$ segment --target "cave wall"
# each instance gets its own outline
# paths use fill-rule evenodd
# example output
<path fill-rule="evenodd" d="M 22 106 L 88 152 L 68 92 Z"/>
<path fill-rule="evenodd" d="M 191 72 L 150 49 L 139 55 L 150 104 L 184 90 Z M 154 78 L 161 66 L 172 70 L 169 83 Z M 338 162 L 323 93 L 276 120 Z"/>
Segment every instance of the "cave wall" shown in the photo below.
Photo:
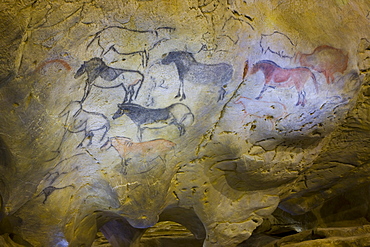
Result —
<path fill-rule="evenodd" d="M 299 232 L 318 227 L 335 226 L 335 213 L 345 197 L 347 201 L 360 200 L 362 217 L 343 217 L 340 226 L 367 225 L 370 122 L 369 101 L 370 3 L 359 0 L 303 1 L 201 0 L 173 1 L 167 0 L 85 1 L 32 1 L 22 0 L 1 3 L 0 96 L 0 156 L 0 243 L 5 246 L 92 246 L 97 231 L 101 231 L 113 246 L 129 246 L 138 244 L 146 229 L 167 220 L 182 224 L 207 246 L 236 246 L 254 235 L 273 231 L 271 225 L 299 222 L 292 227 Z M 347 213 L 352 207 L 350 203 L 342 210 Z M 308 214 L 313 215 L 308 222 L 302 219 Z M 351 190 L 360 191 L 355 197 Z"/>

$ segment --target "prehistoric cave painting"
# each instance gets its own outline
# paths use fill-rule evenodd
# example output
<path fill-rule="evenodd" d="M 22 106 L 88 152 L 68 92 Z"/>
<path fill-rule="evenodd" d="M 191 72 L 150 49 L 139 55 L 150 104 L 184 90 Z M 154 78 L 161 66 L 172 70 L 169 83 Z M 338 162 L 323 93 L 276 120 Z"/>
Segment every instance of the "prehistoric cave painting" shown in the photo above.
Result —
<path fill-rule="evenodd" d="M 79 101 L 71 101 L 67 106 L 59 115 L 61 117 L 67 115 L 65 126 L 67 132 L 74 133 L 84 132 L 84 137 L 78 146 L 78 147 L 82 147 L 85 140 L 89 139 L 87 146 L 91 145 L 93 141 L 94 133 L 97 132 L 103 132 L 99 142 L 102 142 L 110 128 L 110 123 L 106 116 L 100 113 L 87 111 L 82 108 L 82 103 Z"/>
<path fill-rule="evenodd" d="M 184 104 L 180 103 L 171 104 L 171 105 L 165 108 L 158 108 L 156 109 L 146 108 L 137 104 L 129 103 L 119 104 L 117 112 L 114 114 L 113 119 L 116 119 L 126 114 L 137 126 L 137 136 L 139 141 L 142 141 L 142 136 L 144 129 L 154 129 L 163 128 L 169 125 L 174 125 L 178 128 L 180 136 L 184 135 L 186 131 L 185 126 L 185 122 L 187 122 L 190 116 L 190 124 L 192 124 L 194 120 L 194 116 L 189 107 Z M 163 123 L 163 126 L 157 127 L 147 125 L 154 123 Z M 145 125 L 145 127 L 142 126 Z"/>
<path fill-rule="evenodd" d="M 65 60 L 61 59 L 51 59 L 53 60 L 48 60 L 43 62 L 38 66 L 37 67 L 35 70 L 35 72 L 39 72 L 46 66 L 50 64 L 58 64 L 62 65 L 62 66 L 65 70 L 70 71 L 71 69 L 71 67 Z"/>
<path fill-rule="evenodd" d="M 139 54 L 142 59 L 142 66 L 145 67 L 147 66 L 149 58 L 149 51 L 153 49 L 160 44 L 160 43 L 170 39 L 170 33 L 175 30 L 175 28 L 169 27 L 159 27 L 154 30 L 137 30 L 131 29 L 121 26 L 110 26 L 101 30 L 94 34 L 92 39 L 87 46 L 87 50 L 93 43 L 97 43 L 100 48 L 102 49 L 101 56 L 112 50 L 118 54 L 126 56 L 131 55 Z"/>
<path fill-rule="evenodd" d="M 259 100 L 254 99 L 241 96 L 236 100 L 233 102 L 236 104 L 241 104 L 243 107 L 243 109 L 245 116 L 249 115 L 255 117 L 263 119 L 270 121 L 272 125 L 272 129 L 274 129 L 276 124 L 276 121 L 283 118 L 288 115 L 285 105 L 279 102 L 271 102 Z"/>
<path fill-rule="evenodd" d="M 279 56 L 283 58 L 293 58 L 295 54 L 295 50 L 296 44 L 294 44 L 292 40 L 285 34 L 278 31 L 276 31 L 271 34 L 261 34 L 260 42 L 260 46 L 262 51 L 262 53 L 266 53 L 268 51 Z"/>
<path fill-rule="evenodd" d="M 182 51 L 173 51 L 166 54 L 164 54 L 161 63 L 167 65 L 173 62 L 176 66 L 180 82 L 178 92 L 175 98 L 180 97 L 180 101 L 186 99 L 184 84 L 185 80 L 193 83 L 206 84 L 213 84 L 220 87 L 218 101 L 223 100 L 226 92 L 224 88 L 231 81 L 233 74 L 233 69 L 232 65 L 224 63 L 212 64 L 205 64 L 197 62 L 192 54 L 188 52 Z"/>
<path fill-rule="evenodd" d="M 318 92 L 318 84 L 315 75 L 307 68 L 302 67 L 292 68 L 283 68 L 278 65 L 274 62 L 269 60 L 262 60 L 254 64 L 250 74 L 256 74 L 259 70 L 263 72 L 265 79 L 264 85 L 259 95 L 256 99 L 261 99 L 263 94 L 267 89 L 269 87 L 275 88 L 276 87 L 288 87 L 295 86 L 298 93 L 298 100 L 296 104 L 297 106 L 299 105 L 304 106 L 306 102 L 305 95 L 304 86 L 307 81 L 311 78 L 314 84 L 317 94 Z"/>
<path fill-rule="evenodd" d="M 334 82 L 334 73 L 338 72 L 343 73 L 347 69 L 348 59 L 348 54 L 346 54 L 341 50 L 327 45 L 323 45 L 315 48 L 313 52 L 309 54 L 305 54 L 298 52 L 294 60 L 298 60 L 301 65 L 312 69 L 320 73 L 323 73 L 326 78 L 327 85 Z"/>
<path fill-rule="evenodd" d="M 236 1 L 232 2 L 231 0 L 228 4 L 230 4 L 227 9 L 231 12 L 232 16 L 231 15 L 232 19 L 239 21 L 240 23 L 244 23 L 248 24 L 251 29 L 254 30 L 256 29 L 251 24 L 254 20 L 255 19 L 251 16 L 245 13 L 240 6 L 236 6 L 238 5 L 238 2 Z M 231 18 L 228 19 L 228 20 L 229 21 Z"/>
<path fill-rule="evenodd" d="M 134 99 L 136 99 L 141 87 L 144 80 L 144 76 L 141 72 L 134 70 L 130 70 L 117 68 L 113 68 L 106 65 L 102 59 L 95 57 L 83 63 L 76 73 L 74 77 L 76 79 L 83 75 L 85 73 L 87 74 L 87 78 L 85 82 L 84 95 L 81 100 L 81 103 L 85 101 L 91 90 L 92 86 L 105 89 L 109 89 L 113 88 L 122 87 L 125 92 L 123 103 L 130 102 Z M 103 81 L 96 80 L 100 77 Z"/>
<path fill-rule="evenodd" d="M 49 186 L 44 189 L 39 193 L 37 197 L 38 197 L 43 194 L 44 194 L 45 198 L 43 201 L 43 203 L 44 205 L 50 195 L 56 190 L 59 190 L 64 189 L 68 187 L 76 188 L 72 185 L 67 185 L 69 186 L 66 186 L 59 188 L 53 186 Z"/>
<path fill-rule="evenodd" d="M 50 184 L 53 184 L 57 178 L 58 179 L 61 175 L 67 174 L 67 172 L 63 172 L 59 173 L 59 171 L 55 171 L 57 172 L 48 172 L 46 176 L 45 175 L 45 180 L 47 180 L 51 179 Z"/>
<path fill-rule="evenodd" d="M 121 164 L 123 167 L 123 173 L 126 174 L 126 168 L 130 160 L 134 160 L 138 159 L 142 160 L 145 159 L 145 162 L 150 163 L 154 161 L 155 159 L 160 158 L 161 160 L 165 160 L 166 154 L 175 148 L 176 144 L 168 140 L 162 139 L 157 139 L 144 142 L 133 142 L 131 138 L 117 136 L 115 137 L 110 137 L 107 141 L 101 148 L 102 150 L 106 150 L 112 147 L 116 150 L 121 158 Z"/>
<path fill-rule="evenodd" d="M 208 31 L 202 34 L 201 48 L 196 52 L 198 53 L 202 51 L 209 52 L 216 52 L 214 51 L 218 50 L 218 45 L 215 40 L 214 34 Z"/>

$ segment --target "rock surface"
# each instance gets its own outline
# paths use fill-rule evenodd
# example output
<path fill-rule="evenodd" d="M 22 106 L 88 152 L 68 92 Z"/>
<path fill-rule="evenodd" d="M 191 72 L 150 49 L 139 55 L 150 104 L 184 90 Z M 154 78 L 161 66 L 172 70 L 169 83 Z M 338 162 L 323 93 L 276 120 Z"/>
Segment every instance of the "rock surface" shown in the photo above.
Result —
<path fill-rule="evenodd" d="M 197 1 L 145 0 L 116 1 L 112 0 L 38 1 L 17 0 L 0 2 L 2 38 L 0 42 L 0 246 L 92 246 L 98 231 L 102 232 L 112 246 L 138 246 L 145 238 L 147 229 L 163 221 L 177 222 L 187 228 L 194 236 L 188 243 L 203 242 L 203 246 L 228 246 L 247 245 L 258 239 L 266 245 L 318 246 L 368 244 L 368 227 L 369 223 L 370 127 L 370 3 L 362 0 L 304 1 L 201 0 Z"/>

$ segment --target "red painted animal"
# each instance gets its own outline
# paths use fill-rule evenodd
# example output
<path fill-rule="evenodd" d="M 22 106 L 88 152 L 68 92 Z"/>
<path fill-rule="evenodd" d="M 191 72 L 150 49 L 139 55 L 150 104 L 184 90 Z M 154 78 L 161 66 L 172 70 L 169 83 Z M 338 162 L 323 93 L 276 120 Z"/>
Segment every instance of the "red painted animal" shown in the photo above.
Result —
<path fill-rule="evenodd" d="M 259 95 L 256 99 L 258 100 L 262 98 L 262 94 L 266 91 L 269 86 L 273 88 L 278 87 L 289 87 L 294 86 L 298 93 L 298 100 L 296 105 L 304 106 L 306 102 L 305 96 L 306 94 L 304 90 L 305 83 L 311 78 L 313 82 L 316 91 L 318 94 L 318 86 L 315 75 L 307 68 L 303 67 L 291 68 L 283 68 L 278 65 L 274 62 L 269 60 L 261 60 L 254 64 L 251 71 L 251 76 L 259 71 L 263 72 L 265 78 L 265 82 L 263 87 Z"/>
<path fill-rule="evenodd" d="M 320 73 L 323 73 L 326 78 L 327 84 L 334 83 L 334 74 L 337 72 L 343 73 L 347 69 L 348 59 L 348 54 L 346 54 L 341 50 L 327 45 L 323 45 L 318 47 L 310 54 L 303 54 L 299 52 L 297 54 L 295 60 L 299 59 L 299 63 L 303 66 L 310 68 Z"/>
<path fill-rule="evenodd" d="M 113 146 L 114 148 L 119 154 L 122 159 L 123 166 L 127 166 L 127 162 L 131 159 L 137 158 L 144 159 L 148 162 L 152 161 L 158 157 L 163 158 L 169 151 L 173 150 L 176 144 L 170 141 L 163 139 L 157 139 L 145 142 L 139 142 L 135 143 L 129 138 L 116 136 L 118 137 L 110 137 L 106 143 L 100 149 L 107 149 Z"/>

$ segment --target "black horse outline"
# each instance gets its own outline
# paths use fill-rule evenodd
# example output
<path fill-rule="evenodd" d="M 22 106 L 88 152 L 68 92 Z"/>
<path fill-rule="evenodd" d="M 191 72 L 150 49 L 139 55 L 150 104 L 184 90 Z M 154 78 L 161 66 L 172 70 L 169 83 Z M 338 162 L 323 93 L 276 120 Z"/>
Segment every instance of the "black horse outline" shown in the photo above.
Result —
<path fill-rule="evenodd" d="M 123 103 L 130 102 L 134 99 L 136 99 L 139 92 L 142 86 L 144 79 L 144 75 L 140 71 L 117 68 L 113 68 L 106 65 L 104 61 L 101 58 L 96 57 L 84 62 L 77 71 L 73 78 L 77 79 L 85 73 L 87 74 L 87 78 L 85 82 L 84 95 L 81 100 L 81 104 L 85 101 L 90 92 L 93 85 L 99 88 L 108 89 L 121 87 L 125 90 L 125 95 Z M 100 85 L 96 84 L 95 80 L 99 77 L 108 82 L 112 82 L 116 80 L 121 74 L 123 81 L 118 81 L 117 79 L 117 83 L 110 86 L 104 85 Z M 125 80 L 125 73 L 127 77 L 133 76 L 132 81 Z M 135 89 L 136 85 L 138 87 Z"/>

